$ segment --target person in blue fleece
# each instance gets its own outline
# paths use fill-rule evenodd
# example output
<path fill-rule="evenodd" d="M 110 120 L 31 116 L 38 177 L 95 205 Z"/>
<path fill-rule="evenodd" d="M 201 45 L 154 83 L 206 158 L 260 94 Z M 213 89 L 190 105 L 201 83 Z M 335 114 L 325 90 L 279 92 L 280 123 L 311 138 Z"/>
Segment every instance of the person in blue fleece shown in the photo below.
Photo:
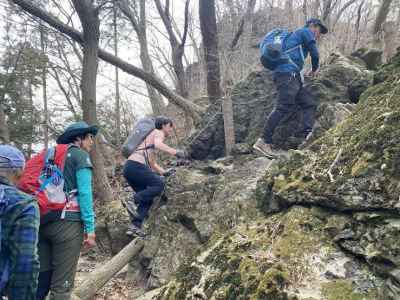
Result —
<path fill-rule="evenodd" d="M 75 194 L 77 205 L 73 205 L 64 211 L 65 216 L 61 217 L 59 212 L 55 212 L 53 216 L 45 216 L 49 219 L 40 227 L 39 240 L 40 272 L 37 299 L 44 300 L 50 291 L 50 300 L 67 300 L 71 298 L 77 265 L 82 245 L 89 247 L 95 247 L 95 216 L 93 206 L 92 177 L 92 165 L 89 153 L 94 143 L 94 138 L 98 131 L 97 126 L 90 126 L 84 122 L 76 122 L 67 127 L 65 131 L 57 140 L 57 144 L 70 144 L 67 154 L 64 170 L 65 190 L 67 194 Z"/>
<path fill-rule="evenodd" d="M 255 149 L 267 156 L 272 158 L 276 157 L 277 153 L 274 149 L 273 142 L 273 135 L 276 128 L 284 117 L 293 112 L 299 107 L 303 111 L 302 126 L 297 135 L 306 139 L 312 131 L 316 106 L 312 98 L 309 94 L 303 87 L 303 82 L 301 74 L 306 59 L 310 54 L 312 65 L 312 70 L 306 75 L 312 77 L 317 75 L 319 70 L 319 52 L 317 46 L 317 42 L 323 34 L 329 33 L 327 27 L 318 19 L 310 19 L 303 28 L 298 29 L 289 36 L 285 42 L 285 50 L 292 49 L 287 52 L 291 60 L 276 67 L 273 75 L 273 79 L 278 91 L 277 101 L 274 109 L 268 117 L 265 124 L 263 137 L 258 139 L 254 146 Z"/>

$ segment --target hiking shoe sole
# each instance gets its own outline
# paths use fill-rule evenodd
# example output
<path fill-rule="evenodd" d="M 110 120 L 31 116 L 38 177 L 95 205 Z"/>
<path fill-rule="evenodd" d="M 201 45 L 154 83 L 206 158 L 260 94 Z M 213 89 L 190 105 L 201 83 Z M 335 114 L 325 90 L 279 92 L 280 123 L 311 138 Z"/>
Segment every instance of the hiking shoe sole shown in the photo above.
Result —
<path fill-rule="evenodd" d="M 126 235 L 130 237 L 138 237 L 143 238 L 147 235 L 142 231 L 138 231 L 129 229 L 126 231 Z"/>
<path fill-rule="evenodd" d="M 276 155 L 266 152 L 259 147 L 258 147 L 255 145 L 253 145 L 253 149 L 257 150 L 260 153 L 270 159 L 276 159 L 277 157 Z"/>

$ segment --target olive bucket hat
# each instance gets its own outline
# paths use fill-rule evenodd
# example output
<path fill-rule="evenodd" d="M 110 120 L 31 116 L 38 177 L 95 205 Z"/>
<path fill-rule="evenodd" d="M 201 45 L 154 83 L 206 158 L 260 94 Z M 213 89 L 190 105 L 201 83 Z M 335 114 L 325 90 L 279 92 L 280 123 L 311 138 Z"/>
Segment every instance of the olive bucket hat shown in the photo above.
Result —
<path fill-rule="evenodd" d="M 68 144 L 73 142 L 75 137 L 79 136 L 83 136 L 87 134 L 93 134 L 94 136 L 97 135 L 98 131 L 98 127 L 94 125 L 95 126 L 89 126 L 86 122 L 80 121 L 82 122 L 77 122 L 70 125 L 65 129 L 64 133 L 59 136 L 57 140 L 57 144 Z"/>

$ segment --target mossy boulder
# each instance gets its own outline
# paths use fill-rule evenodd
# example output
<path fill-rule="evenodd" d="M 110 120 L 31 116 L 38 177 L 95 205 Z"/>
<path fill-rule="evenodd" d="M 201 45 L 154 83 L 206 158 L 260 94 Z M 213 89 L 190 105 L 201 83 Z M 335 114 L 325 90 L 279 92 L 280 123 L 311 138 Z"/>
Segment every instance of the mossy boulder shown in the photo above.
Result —
<path fill-rule="evenodd" d="M 288 211 L 274 215 L 267 219 L 259 216 L 246 223 L 236 227 L 214 241 L 209 242 L 201 253 L 186 266 L 180 269 L 176 275 L 175 279 L 154 294 L 144 295 L 142 299 L 164 300 L 177 299 L 233 299 L 261 300 L 332 299 L 333 288 L 339 285 L 340 281 L 346 282 L 346 295 L 360 295 L 366 297 L 361 299 L 367 299 L 376 292 L 381 284 L 381 280 L 375 276 L 360 263 L 354 261 L 337 247 L 326 228 L 326 223 L 337 223 L 332 218 L 343 218 L 347 223 L 351 220 L 345 216 L 333 216 L 326 211 L 300 207 L 293 207 Z M 341 299 L 360 299 L 358 298 L 336 298 Z"/>
<path fill-rule="evenodd" d="M 345 250 L 363 259 L 375 269 L 376 273 L 388 278 L 388 286 L 385 290 L 393 291 L 386 299 L 399 299 L 399 279 L 392 275 L 400 268 L 399 216 L 400 206 L 399 164 L 400 160 L 400 90 L 398 85 L 400 70 L 400 54 L 393 59 L 391 64 L 386 65 L 379 71 L 386 80 L 374 85 L 364 92 L 352 115 L 301 152 L 292 151 L 287 160 L 275 162 L 263 179 L 259 182 L 256 194 L 259 206 L 265 213 L 273 213 L 294 205 L 310 205 L 328 208 L 334 211 L 341 211 L 352 217 L 352 223 L 335 237 L 336 242 Z"/>
<path fill-rule="evenodd" d="M 215 161 L 203 162 L 195 162 L 189 166 L 178 168 L 176 175 L 168 180 L 165 194 L 162 199 L 157 200 L 150 212 L 150 216 L 145 225 L 148 235 L 146 239 L 144 248 L 140 256 L 131 263 L 129 275 L 131 280 L 143 283 L 147 289 L 159 287 L 167 283 L 182 264 L 188 261 L 212 238 L 217 239 L 216 232 L 223 232 L 230 229 L 258 212 L 254 201 L 250 201 L 249 197 L 253 194 L 257 183 L 270 163 L 267 158 L 250 155 L 241 155 Z"/>

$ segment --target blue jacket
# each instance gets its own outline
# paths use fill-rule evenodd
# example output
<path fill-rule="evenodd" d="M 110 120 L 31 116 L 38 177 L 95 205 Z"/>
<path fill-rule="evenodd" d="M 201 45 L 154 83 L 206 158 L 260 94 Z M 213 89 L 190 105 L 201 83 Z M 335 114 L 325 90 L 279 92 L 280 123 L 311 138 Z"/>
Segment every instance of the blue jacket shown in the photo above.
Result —
<path fill-rule="evenodd" d="M 290 35 L 287 39 L 285 43 L 285 49 L 288 50 L 294 48 L 299 45 L 301 45 L 303 50 L 304 58 L 302 57 L 300 47 L 288 53 L 291 59 L 298 67 L 290 63 L 281 65 L 276 68 L 274 72 L 285 73 L 300 72 L 304 66 L 304 61 L 307 57 L 309 53 L 312 61 L 312 70 L 315 71 L 319 68 L 319 52 L 316 44 L 316 40 L 314 34 L 308 27 L 304 27 L 297 30 Z"/>
<path fill-rule="evenodd" d="M 37 250 L 39 223 L 39 209 L 36 201 L 30 196 L 19 191 L 4 178 L 0 178 L 0 197 L 6 201 L 5 210 L 0 218 L 0 232 L 0 276 L 4 275 L 3 273 L 8 265 L 9 276 L 5 290 L 0 290 L 0 299 L 2 294 L 7 295 L 10 299 L 17 300 L 36 300 L 36 295 L 37 283 L 39 272 L 39 260 Z"/>

